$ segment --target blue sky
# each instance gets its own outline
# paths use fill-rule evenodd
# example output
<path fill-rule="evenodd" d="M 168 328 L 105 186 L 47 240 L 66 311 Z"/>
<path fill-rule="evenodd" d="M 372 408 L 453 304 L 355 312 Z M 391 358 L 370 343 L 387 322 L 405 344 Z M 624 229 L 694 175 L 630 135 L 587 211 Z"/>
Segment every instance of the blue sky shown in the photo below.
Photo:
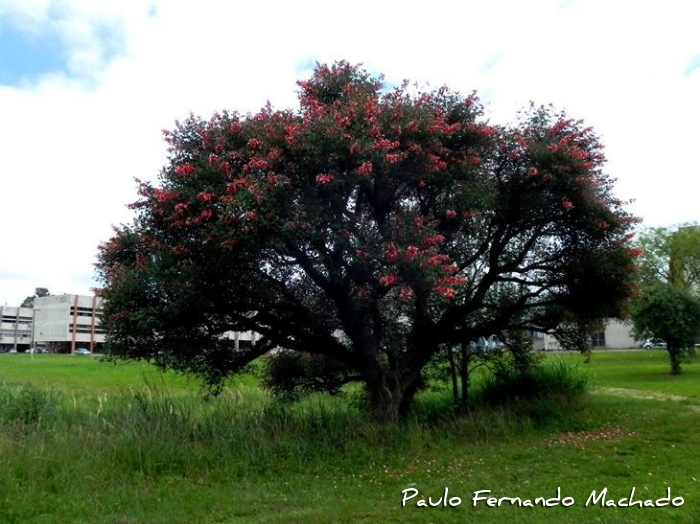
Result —
<path fill-rule="evenodd" d="M 68 50 L 56 33 L 48 31 L 41 34 L 30 34 L 22 31 L 13 24 L 7 23 L 0 26 L 0 79 L 0 85 L 19 86 L 26 82 L 34 82 L 45 75 L 58 73 L 63 74 L 68 73 Z"/>
<path fill-rule="evenodd" d="M 131 219 L 126 205 L 136 197 L 135 178 L 154 181 L 167 156 L 160 132 L 191 112 L 206 117 L 225 108 L 253 112 L 269 101 L 277 108 L 296 107 L 296 80 L 307 77 L 314 63 L 346 59 L 383 74 L 391 85 L 407 79 L 431 86 L 447 85 L 466 94 L 475 89 L 487 105 L 487 114 L 495 123 L 506 123 L 531 102 L 550 103 L 593 126 L 606 146 L 607 170 L 616 181 L 616 192 L 648 226 L 671 225 L 700 219 L 697 202 L 700 174 L 697 159 L 700 140 L 700 4 L 695 0 L 648 0 L 634 3 L 603 0 L 438 0 L 417 4 L 363 0 L 330 6 L 321 0 L 234 2 L 211 0 L 0 0 L 0 142 L 4 157 L 0 169 L 0 219 L 3 249 L 0 253 L 0 304 L 16 305 L 38 285 L 56 293 L 88 293 L 95 284 L 93 267 L 98 244 L 111 236 L 111 226 Z"/>

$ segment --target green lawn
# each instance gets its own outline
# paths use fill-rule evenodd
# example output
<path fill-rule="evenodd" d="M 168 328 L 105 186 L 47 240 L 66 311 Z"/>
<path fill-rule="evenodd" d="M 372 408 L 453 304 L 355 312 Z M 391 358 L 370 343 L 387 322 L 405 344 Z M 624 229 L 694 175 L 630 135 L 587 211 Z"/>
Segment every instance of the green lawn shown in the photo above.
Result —
<path fill-rule="evenodd" d="M 681 376 L 672 378 L 664 351 L 594 353 L 589 365 L 578 355 L 549 356 L 575 362 L 593 376 L 595 390 L 578 402 L 518 405 L 507 409 L 474 412 L 462 419 L 379 427 L 369 423 L 348 401 L 316 397 L 286 410 L 270 403 L 249 378 L 230 385 L 219 399 L 203 401 L 196 382 L 173 375 L 164 376 L 143 364 L 101 364 L 97 359 L 55 355 L 0 355 L 0 399 L 12 397 L 22 409 L 0 424 L 0 523 L 258 523 L 431 522 L 700 523 L 700 461 L 696 458 L 700 431 L 700 383 L 696 362 L 686 365 Z M 476 490 L 490 490 L 493 497 L 554 498 L 558 488 L 575 502 L 570 507 L 534 507 L 471 505 Z M 627 497 L 634 486 L 636 499 L 661 499 L 670 487 L 672 496 L 685 499 L 681 507 L 619 508 L 584 504 L 593 491 L 608 490 L 607 500 Z M 457 507 L 415 507 L 417 499 L 431 497 L 435 504 L 448 488 Z M 683 396 L 682 400 L 639 399 L 625 391 Z M 402 490 L 418 490 L 418 495 L 402 507 Z"/>

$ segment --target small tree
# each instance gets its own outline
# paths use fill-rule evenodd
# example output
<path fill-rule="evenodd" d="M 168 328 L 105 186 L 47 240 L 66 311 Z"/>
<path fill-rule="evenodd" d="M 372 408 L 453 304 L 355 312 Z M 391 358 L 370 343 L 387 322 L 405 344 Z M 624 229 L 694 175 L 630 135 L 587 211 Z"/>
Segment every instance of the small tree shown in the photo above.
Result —
<path fill-rule="evenodd" d="M 680 289 L 669 284 L 659 284 L 649 289 L 634 303 L 632 310 L 634 325 L 637 336 L 641 338 L 650 337 L 661 339 L 666 342 L 671 364 L 671 374 L 676 375 L 681 373 L 681 361 L 683 350 L 693 347 L 700 335 L 700 301 L 686 290 Z"/>
<path fill-rule="evenodd" d="M 31 296 L 26 297 L 22 303 L 20 307 L 31 308 L 34 306 L 34 302 L 35 298 L 39 298 L 48 296 L 51 294 L 47 288 L 39 287 L 35 289 L 35 294 Z"/>
<path fill-rule="evenodd" d="M 104 283 L 105 321 L 111 353 L 129 358 L 153 358 L 161 366 L 200 374 L 213 386 L 274 346 L 335 359 L 365 383 L 375 418 L 393 421 L 406 411 L 422 382 L 422 370 L 440 348 L 513 330 L 553 328 L 564 319 L 587 322 L 617 315 L 629 288 L 633 255 L 627 242 L 633 220 L 612 193 L 612 182 L 602 171 L 602 147 L 592 130 L 552 109 L 531 107 L 516 125 L 499 127 L 489 124 L 475 95 L 463 97 L 445 88 L 417 94 L 404 85 L 392 90 L 360 68 L 343 62 L 331 66 L 319 65 L 310 80 L 300 82 L 300 110 L 279 112 L 268 106 L 253 116 L 224 112 L 207 121 L 192 116 L 165 135 L 172 152 L 158 187 L 142 183 L 134 224 L 117 228 L 115 236 L 100 249 L 98 270 Z M 234 352 L 222 337 L 222 332 L 254 330 L 262 336 L 255 346 Z"/>

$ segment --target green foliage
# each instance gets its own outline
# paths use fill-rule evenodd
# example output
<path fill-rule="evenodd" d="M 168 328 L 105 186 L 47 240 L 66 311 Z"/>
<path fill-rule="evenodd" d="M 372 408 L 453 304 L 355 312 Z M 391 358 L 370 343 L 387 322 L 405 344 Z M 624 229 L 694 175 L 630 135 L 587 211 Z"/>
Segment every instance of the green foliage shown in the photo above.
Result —
<path fill-rule="evenodd" d="M 38 297 L 45 297 L 50 295 L 50 291 L 46 288 L 40 287 L 35 289 L 35 294 L 31 296 L 26 297 L 20 306 L 21 307 L 32 308 L 34 304 L 34 299 Z"/>
<path fill-rule="evenodd" d="M 700 367 L 691 365 L 681 378 L 663 373 L 662 352 L 597 352 L 587 367 L 599 386 L 623 387 L 658 395 L 656 400 L 613 395 L 595 390 L 578 402 L 555 399 L 476 407 L 470 413 L 457 417 L 445 415 L 450 394 L 420 393 L 405 423 L 379 426 L 369 421 L 365 413 L 348 406 L 346 399 L 313 396 L 293 405 L 271 404 L 267 397 L 253 387 L 225 388 L 220 396 L 203 402 L 196 383 L 183 389 L 181 379 L 168 374 L 166 387 L 146 387 L 136 379 L 148 366 L 131 363 L 113 367 L 90 360 L 71 367 L 69 356 L 43 355 L 33 360 L 34 375 L 23 378 L 43 390 L 47 376 L 58 392 L 56 416 L 43 418 L 41 424 L 0 423 L 0 489 L 4 497 L 0 512 L 0 523 L 87 523 L 210 524 L 214 522 L 304 522 L 461 523 L 465 521 L 491 523 L 592 522 L 697 523 L 700 488 L 697 479 L 697 435 L 700 430 Z M 568 508 L 471 507 L 470 498 L 475 489 L 491 489 L 494 496 L 554 497 L 558 486 L 577 502 Z M 610 498 L 627 497 L 634 484 L 638 498 L 665 496 L 667 487 L 686 501 L 678 508 L 615 508 L 583 505 L 591 491 L 608 487 Z M 400 507 L 401 490 L 413 486 L 436 501 L 448 486 L 451 496 L 463 497 L 459 508 Z M 0 364 L 2 375 L 21 376 L 31 359 L 6 355 Z M 85 369 L 90 388 L 74 381 L 75 369 Z M 563 354 L 561 360 L 580 364 L 580 355 Z M 679 400 L 664 400 L 663 392 L 690 396 Z"/>
<path fill-rule="evenodd" d="M 569 399 L 574 399 L 585 393 L 590 385 L 590 379 L 587 373 L 579 367 L 558 359 L 550 359 L 543 361 L 533 356 L 531 362 L 526 366 L 511 357 L 507 356 L 496 363 L 491 374 L 480 384 L 474 396 L 476 402 L 485 402 L 491 404 L 501 404 L 508 401 L 515 400 L 550 399 L 558 397 Z"/>
<path fill-rule="evenodd" d="M 46 391 L 31 385 L 13 386 L 0 380 L 0 422 L 16 422 L 26 424 L 38 424 L 47 419 L 53 417 L 58 406 L 56 392 Z"/>
<path fill-rule="evenodd" d="M 640 279 L 643 286 L 650 287 L 660 283 L 670 283 L 677 287 L 682 287 L 699 291 L 700 281 L 700 225 L 694 224 L 686 224 L 669 228 L 660 227 L 644 229 L 639 235 L 637 242 L 641 254 L 639 257 Z"/>
<path fill-rule="evenodd" d="M 632 315 L 635 331 L 638 338 L 657 338 L 666 342 L 668 351 L 671 361 L 671 374 L 679 374 L 681 370 L 681 359 L 683 350 L 693 347 L 700 337 L 700 300 L 686 290 L 669 284 L 659 284 L 648 289 L 632 304 Z"/>
<path fill-rule="evenodd" d="M 321 392 L 333 395 L 339 394 L 343 386 L 349 382 L 357 379 L 345 365 L 324 355 L 313 355 L 306 353 L 282 351 L 264 357 L 261 375 L 261 386 L 270 392 L 276 399 L 284 401 L 294 401 L 316 392 Z"/>

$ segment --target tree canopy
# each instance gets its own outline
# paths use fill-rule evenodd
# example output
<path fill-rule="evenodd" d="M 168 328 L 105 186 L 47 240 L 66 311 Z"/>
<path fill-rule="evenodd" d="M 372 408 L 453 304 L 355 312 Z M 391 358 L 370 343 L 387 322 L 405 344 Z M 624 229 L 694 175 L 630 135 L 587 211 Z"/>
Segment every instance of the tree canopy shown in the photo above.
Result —
<path fill-rule="evenodd" d="M 34 302 L 35 298 L 45 297 L 50 295 L 49 289 L 41 287 L 37 287 L 39 288 L 35 288 L 35 294 L 31 296 L 27 296 L 21 304 L 20 307 L 32 308 L 34 306 Z"/>
<path fill-rule="evenodd" d="M 671 373 L 676 375 L 681 373 L 681 362 L 682 350 L 691 347 L 700 339 L 700 300 L 686 290 L 667 283 L 657 285 L 646 290 L 635 302 L 633 306 L 633 315 L 635 330 L 639 337 L 651 337 L 660 339 L 666 342 L 671 364 Z"/>
<path fill-rule="evenodd" d="M 113 238 L 100 247 L 98 271 L 104 283 L 105 317 L 110 351 L 123 357 L 153 359 L 163 367 L 198 373 L 213 386 L 271 348 L 325 355 L 345 365 L 365 383 L 374 412 L 379 418 L 394 419 L 406 410 L 420 384 L 421 371 L 439 347 L 522 329 L 547 330 L 562 326 L 587 325 L 618 314 L 631 285 L 631 271 L 636 251 L 628 246 L 634 220 L 612 192 L 613 181 L 601 170 L 604 160 L 601 143 L 590 128 L 548 107 L 530 107 L 515 125 L 490 125 L 475 93 L 465 97 L 446 88 L 417 93 L 406 84 L 390 89 L 360 67 L 343 62 L 317 67 L 309 80 L 299 82 L 299 110 L 274 110 L 269 104 L 255 115 L 220 112 L 207 121 L 193 115 L 165 135 L 171 154 L 157 185 L 141 183 L 133 223 L 117 227 Z M 235 351 L 224 332 L 252 330 L 261 335 L 257 345 Z"/>
<path fill-rule="evenodd" d="M 663 227 L 648 228 L 642 231 L 637 242 L 642 251 L 639 261 L 641 281 L 643 286 L 654 286 L 659 283 L 670 283 L 677 287 L 698 290 L 700 289 L 700 225 L 692 224 L 685 224 L 669 228 Z"/>

